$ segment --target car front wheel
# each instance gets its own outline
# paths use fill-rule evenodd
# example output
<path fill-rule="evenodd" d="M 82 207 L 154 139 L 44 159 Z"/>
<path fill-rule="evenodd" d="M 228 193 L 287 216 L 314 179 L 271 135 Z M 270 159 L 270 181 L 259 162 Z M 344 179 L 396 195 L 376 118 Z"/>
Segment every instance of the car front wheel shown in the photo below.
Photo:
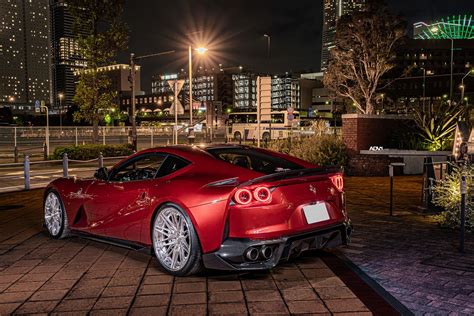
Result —
<path fill-rule="evenodd" d="M 47 193 L 44 202 L 44 222 L 47 229 L 52 238 L 60 239 L 68 236 L 68 224 L 67 215 L 64 208 L 63 204 L 59 196 L 56 192 L 52 191 Z"/>
<path fill-rule="evenodd" d="M 165 271 L 173 275 L 180 276 L 184 276 L 197 273 L 202 270 L 202 256 L 198 238 L 191 221 L 184 211 L 172 204 L 166 204 L 158 210 L 152 226 L 152 238 L 154 251 L 160 265 Z"/>

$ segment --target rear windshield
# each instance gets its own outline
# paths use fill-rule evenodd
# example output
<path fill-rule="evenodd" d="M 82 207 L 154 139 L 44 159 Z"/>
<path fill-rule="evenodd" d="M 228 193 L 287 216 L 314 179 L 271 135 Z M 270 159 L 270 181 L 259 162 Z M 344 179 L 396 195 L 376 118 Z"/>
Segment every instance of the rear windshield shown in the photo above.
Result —
<path fill-rule="evenodd" d="M 302 166 L 287 160 L 267 153 L 258 151 L 250 148 L 211 148 L 206 150 L 217 158 L 241 167 L 256 171 L 265 174 L 272 174 L 285 171 L 303 169 L 304 167 Z"/>

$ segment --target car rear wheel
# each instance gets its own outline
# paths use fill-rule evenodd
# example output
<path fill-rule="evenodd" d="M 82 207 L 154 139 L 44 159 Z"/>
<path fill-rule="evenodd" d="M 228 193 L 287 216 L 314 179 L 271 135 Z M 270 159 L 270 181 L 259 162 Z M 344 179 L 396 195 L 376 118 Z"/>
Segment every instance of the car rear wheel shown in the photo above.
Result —
<path fill-rule="evenodd" d="M 181 209 L 174 205 L 170 204 L 166 204 L 159 209 L 154 220 L 152 234 L 153 246 L 155 254 L 161 267 L 168 273 L 178 276 L 184 276 L 197 273 L 202 270 L 202 256 L 198 238 L 191 221 L 187 215 Z"/>
<path fill-rule="evenodd" d="M 64 208 L 63 204 L 58 194 L 53 191 L 48 192 L 44 201 L 44 222 L 47 229 L 51 237 L 58 239 L 60 239 L 68 236 L 68 224 L 67 215 Z"/>

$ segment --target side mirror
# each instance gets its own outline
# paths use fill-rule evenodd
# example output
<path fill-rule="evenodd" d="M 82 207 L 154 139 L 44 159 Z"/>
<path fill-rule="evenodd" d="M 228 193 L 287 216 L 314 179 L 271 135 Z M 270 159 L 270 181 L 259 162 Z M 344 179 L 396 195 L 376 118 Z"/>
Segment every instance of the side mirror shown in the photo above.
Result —
<path fill-rule="evenodd" d="M 101 180 L 107 181 L 108 179 L 108 171 L 106 167 L 102 167 L 98 169 L 97 170 L 94 175 L 95 178 Z"/>

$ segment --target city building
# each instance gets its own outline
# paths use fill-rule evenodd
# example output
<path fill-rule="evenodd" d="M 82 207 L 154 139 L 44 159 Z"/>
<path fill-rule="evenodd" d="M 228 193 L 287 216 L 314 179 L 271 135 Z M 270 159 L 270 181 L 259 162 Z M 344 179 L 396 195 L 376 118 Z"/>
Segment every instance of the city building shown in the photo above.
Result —
<path fill-rule="evenodd" d="M 222 68 L 218 70 L 214 69 L 207 70 L 205 69 L 197 69 L 193 74 L 193 109 L 204 108 L 218 103 L 220 107 L 232 107 L 234 98 L 232 75 L 235 71 L 236 66 L 231 68 Z M 171 96 L 174 94 L 168 83 L 169 80 L 181 79 L 185 81 L 183 87 L 178 96 L 181 103 L 189 110 L 189 78 L 187 72 L 183 71 L 172 74 L 164 74 L 153 76 L 152 81 L 152 94 L 160 96 Z"/>
<path fill-rule="evenodd" d="M 433 26 L 430 28 L 424 28 L 418 27 L 414 35 L 417 39 L 406 39 L 397 52 L 396 68 L 392 72 L 393 77 L 397 78 L 405 72 L 403 76 L 395 81 L 383 92 L 392 102 L 397 111 L 401 108 L 407 109 L 408 105 L 424 105 L 443 100 L 449 100 L 452 90 L 452 101 L 461 102 L 461 94 L 464 94 L 465 102 L 474 100 L 474 76 L 467 74 L 474 68 L 474 40 L 459 37 L 457 31 L 446 31 L 449 36 L 444 39 L 440 39 L 434 36 L 427 36 L 427 30 L 435 31 Z M 452 88 L 451 85 L 451 52 L 452 54 Z M 442 28 L 439 23 L 429 24 Z M 452 41 L 449 34 L 453 36 Z M 463 88 L 460 83 L 464 83 Z"/>
<path fill-rule="evenodd" d="M 321 71 L 325 71 L 328 67 L 330 55 L 330 51 L 335 45 L 335 38 L 337 23 L 340 17 L 346 14 L 349 14 L 355 11 L 360 10 L 364 7 L 365 0 L 323 0 L 323 19 L 322 42 L 321 65 Z"/>
<path fill-rule="evenodd" d="M 86 66 L 86 62 L 81 55 L 77 39 L 79 35 L 84 35 L 88 34 L 88 30 L 84 29 L 76 29 L 74 25 L 74 19 L 68 10 L 68 6 L 65 0 L 50 0 L 51 24 L 51 48 L 52 54 L 51 63 L 53 108 L 58 110 L 61 105 L 61 110 L 65 111 L 72 105 L 75 92 L 77 78 L 73 74 Z"/>
<path fill-rule="evenodd" d="M 274 75 L 271 80 L 271 104 L 272 110 L 285 110 L 291 107 L 296 110 L 300 109 L 301 101 L 299 78 L 295 78 L 287 73 L 283 75 Z"/>
<path fill-rule="evenodd" d="M 50 92 L 50 75 L 49 66 L 50 62 L 49 35 L 49 7 L 48 0 L 5 0 L 0 2 L 0 45 L 0 105 L 9 106 L 14 113 L 34 113 L 34 105 L 43 101 L 46 105 L 51 103 Z"/>
<path fill-rule="evenodd" d="M 232 74 L 233 90 L 233 104 L 232 111 L 256 111 L 257 102 L 256 97 L 257 82 L 256 84 L 257 74 L 246 72 L 248 73 L 236 73 Z"/>

